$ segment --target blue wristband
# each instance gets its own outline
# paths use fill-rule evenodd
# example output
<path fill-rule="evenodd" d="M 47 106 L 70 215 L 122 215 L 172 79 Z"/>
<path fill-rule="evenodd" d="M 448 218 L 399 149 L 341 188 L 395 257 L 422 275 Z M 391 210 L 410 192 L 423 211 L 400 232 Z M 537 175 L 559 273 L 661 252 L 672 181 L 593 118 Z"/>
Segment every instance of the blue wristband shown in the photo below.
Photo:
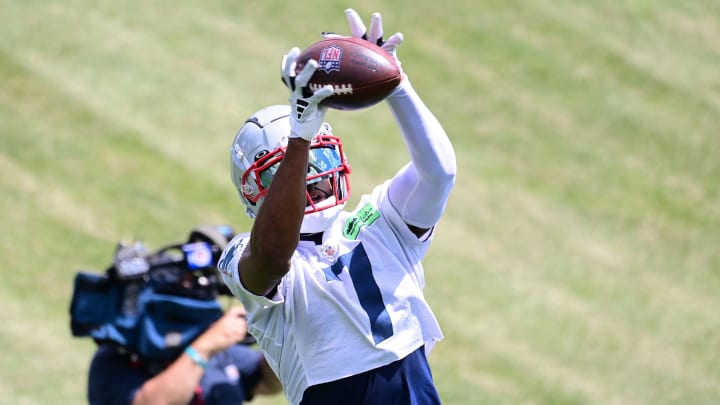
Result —
<path fill-rule="evenodd" d="M 193 362 L 199 366 L 204 370 L 207 369 L 208 364 L 207 360 L 202 357 L 192 346 L 187 346 L 184 352 Z"/>

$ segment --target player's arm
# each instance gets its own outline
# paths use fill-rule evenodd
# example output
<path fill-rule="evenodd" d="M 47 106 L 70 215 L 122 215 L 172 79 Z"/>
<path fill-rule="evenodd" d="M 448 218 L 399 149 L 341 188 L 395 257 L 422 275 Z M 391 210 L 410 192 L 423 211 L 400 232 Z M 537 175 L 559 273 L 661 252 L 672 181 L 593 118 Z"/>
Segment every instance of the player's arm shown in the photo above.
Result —
<path fill-rule="evenodd" d="M 427 233 L 437 222 L 443 213 L 451 190 L 454 184 L 456 171 L 456 159 L 452 145 L 440 123 L 419 97 L 403 72 L 403 80 L 396 90 L 389 96 L 387 100 L 394 117 L 400 128 L 411 157 L 411 163 L 402 168 L 392 179 L 388 191 L 389 199 L 413 233 L 419 237 Z M 402 33 L 397 33 L 383 41 L 382 19 L 380 13 L 372 13 L 369 30 L 366 28 L 359 15 L 352 9 L 346 9 L 346 15 L 353 38 L 362 38 L 377 44 L 394 57 L 398 66 L 402 66 L 395 52 L 404 39 Z"/>
<path fill-rule="evenodd" d="M 437 119 L 422 101 L 406 78 L 401 84 L 387 99 L 391 111 L 400 129 L 411 158 L 411 163 L 403 167 L 391 180 L 388 191 L 389 199 L 413 232 L 419 237 L 424 234 L 438 222 L 445 209 L 450 192 L 455 182 L 456 170 L 456 159 L 453 147 L 445 131 Z"/>
<path fill-rule="evenodd" d="M 289 139 L 287 148 L 252 227 L 249 245 L 244 251 L 239 263 L 240 275 L 243 284 L 246 289 L 258 295 L 265 295 L 272 290 L 289 270 L 291 257 L 299 241 L 299 232 L 306 204 L 306 178 L 309 150 L 309 142 L 302 139 Z"/>
<path fill-rule="evenodd" d="M 323 122 L 326 108 L 319 105 L 320 101 L 332 94 L 332 86 L 323 87 L 307 98 L 303 97 L 302 91 L 317 68 L 317 62 L 311 59 L 305 65 L 300 73 L 296 76 L 295 71 L 296 65 L 295 61 L 300 53 L 299 48 L 292 48 L 282 61 L 282 74 L 284 82 L 291 92 L 290 101 L 291 112 L 290 119 L 291 131 L 285 153 L 257 215 L 252 229 L 248 248 L 244 250 L 238 265 L 240 277 L 245 288 L 258 295 L 267 295 L 290 269 L 290 261 L 299 241 L 299 235 L 307 200 L 306 195 L 306 178 L 308 167 L 310 141 L 317 133 Z"/>

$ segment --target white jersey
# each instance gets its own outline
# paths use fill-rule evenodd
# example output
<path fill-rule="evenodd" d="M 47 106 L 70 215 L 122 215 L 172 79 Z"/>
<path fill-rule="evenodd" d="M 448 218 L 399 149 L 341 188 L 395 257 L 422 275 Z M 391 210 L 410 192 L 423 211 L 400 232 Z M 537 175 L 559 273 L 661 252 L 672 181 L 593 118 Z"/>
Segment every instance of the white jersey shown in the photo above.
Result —
<path fill-rule="evenodd" d="M 269 363 L 281 381 L 287 398 L 293 404 L 300 403 L 306 387 L 339 379 L 377 368 L 402 358 L 424 345 L 427 352 L 443 336 L 438 323 L 423 295 L 424 277 L 420 261 L 427 251 L 432 235 L 420 241 L 410 230 L 387 199 L 387 183 L 376 188 L 370 196 L 363 196 L 355 212 L 343 212 L 323 237 L 323 245 L 317 245 L 311 241 L 301 241 L 293 255 L 289 272 L 281 279 L 276 292 L 271 298 L 256 295 L 245 289 L 240 281 L 237 268 L 240 257 L 249 240 L 249 233 L 238 234 L 225 249 L 218 266 L 223 274 L 223 280 L 244 305 L 247 312 L 249 333 L 256 338 Z"/>

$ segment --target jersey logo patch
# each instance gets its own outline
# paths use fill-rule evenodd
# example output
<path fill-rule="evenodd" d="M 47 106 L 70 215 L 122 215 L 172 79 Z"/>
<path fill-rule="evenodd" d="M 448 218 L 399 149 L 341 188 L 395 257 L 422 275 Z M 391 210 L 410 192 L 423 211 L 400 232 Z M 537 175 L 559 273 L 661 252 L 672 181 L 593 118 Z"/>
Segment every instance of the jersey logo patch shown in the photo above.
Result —
<path fill-rule="evenodd" d="M 244 240 L 241 240 L 229 246 L 220 259 L 217 266 L 220 271 L 228 276 L 232 276 L 232 271 L 229 267 L 230 263 L 235 255 L 238 249 L 241 249 L 244 244 Z"/>
<path fill-rule="evenodd" d="M 356 240 L 359 233 L 362 227 L 372 225 L 380 216 L 380 212 L 370 203 L 366 203 L 356 214 L 348 219 L 343 230 L 343 236 L 348 239 Z"/>

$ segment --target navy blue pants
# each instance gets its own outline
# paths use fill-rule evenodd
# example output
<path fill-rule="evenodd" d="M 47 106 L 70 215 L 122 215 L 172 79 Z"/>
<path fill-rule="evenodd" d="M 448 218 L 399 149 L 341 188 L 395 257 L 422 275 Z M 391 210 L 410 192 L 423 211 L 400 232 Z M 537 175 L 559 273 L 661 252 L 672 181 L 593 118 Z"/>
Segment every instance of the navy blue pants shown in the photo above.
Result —
<path fill-rule="evenodd" d="M 309 387 L 305 390 L 301 405 L 330 405 L 334 404 L 351 405 L 389 404 L 398 405 L 428 405 L 441 404 L 439 397 L 433 382 L 431 373 L 423 346 L 403 359 L 394 362 L 382 367 L 342 379 Z"/>

